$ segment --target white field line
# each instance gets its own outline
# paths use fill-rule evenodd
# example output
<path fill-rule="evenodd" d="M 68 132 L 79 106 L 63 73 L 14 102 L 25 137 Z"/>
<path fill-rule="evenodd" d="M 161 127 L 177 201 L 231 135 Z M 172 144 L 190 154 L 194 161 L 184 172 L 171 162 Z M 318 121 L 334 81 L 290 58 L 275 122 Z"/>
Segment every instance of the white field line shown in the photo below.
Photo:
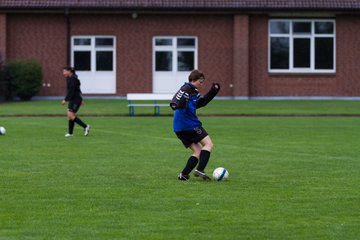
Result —
<path fill-rule="evenodd" d="M 107 130 L 101 129 L 93 129 L 92 127 L 90 134 L 93 132 L 98 132 L 115 135 L 121 135 L 129 137 L 145 139 L 152 139 L 163 140 L 168 142 L 177 143 L 180 141 L 175 135 L 172 131 L 173 137 L 164 137 L 156 136 L 149 134 L 145 135 L 129 133 L 121 131 L 122 130 L 116 131 Z M 332 156 L 321 154 L 308 153 L 304 152 L 285 151 L 281 151 L 282 154 L 295 156 L 305 157 L 329 159 L 340 160 L 355 160 L 354 157 L 344 156 Z M 263 147 L 250 147 L 233 144 L 225 144 L 221 145 L 216 145 L 216 149 L 222 149 L 226 148 L 235 149 L 243 149 L 245 152 L 250 151 L 254 152 L 271 153 L 278 153 L 278 151 L 270 149 L 267 149 Z M 38 126 L 41 127 L 48 126 L 54 128 L 53 124 L 39 123 L 31 123 L 23 122 L 22 125 Z M 67 127 L 64 123 L 64 126 L 56 126 L 56 128 L 61 128 L 66 129 Z"/>

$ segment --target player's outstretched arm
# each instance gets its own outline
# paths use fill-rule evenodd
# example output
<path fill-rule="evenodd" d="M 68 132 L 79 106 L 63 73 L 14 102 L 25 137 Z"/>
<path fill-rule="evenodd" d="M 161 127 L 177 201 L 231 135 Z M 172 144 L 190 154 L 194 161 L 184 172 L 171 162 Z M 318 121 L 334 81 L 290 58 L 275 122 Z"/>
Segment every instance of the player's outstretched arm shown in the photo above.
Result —
<path fill-rule="evenodd" d="M 200 108 L 206 106 L 217 94 L 220 90 L 220 84 L 214 82 L 211 88 L 208 93 L 203 96 L 200 97 L 197 103 L 196 108 Z"/>

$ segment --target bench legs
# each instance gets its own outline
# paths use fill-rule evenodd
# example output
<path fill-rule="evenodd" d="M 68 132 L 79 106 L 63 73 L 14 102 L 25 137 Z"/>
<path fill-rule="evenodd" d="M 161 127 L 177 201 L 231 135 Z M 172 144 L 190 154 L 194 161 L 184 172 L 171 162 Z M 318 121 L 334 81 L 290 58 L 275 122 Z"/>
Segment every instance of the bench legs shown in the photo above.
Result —
<path fill-rule="evenodd" d="M 155 106 L 154 109 L 154 116 L 160 116 L 160 107 L 159 106 Z"/>
<path fill-rule="evenodd" d="M 129 115 L 130 117 L 134 117 L 135 115 L 135 107 L 133 106 L 129 106 Z M 158 106 L 154 106 L 154 116 L 160 116 L 160 107 Z"/>
<path fill-rule="evenodd" d="M 135 106 L 141 106 L 140 104 L 136 105 L 135 103 L 134 105 L 130 99 L 128 103 L 129 111 L 129 116 L 133 117 L 134 115 L 135 117 Z M 155 99 L 153 103 L 154 109 L 154 116 L 160 116 L 160 105 L 158 104 L 156 100 Z M 150 104 L 145 104 L 142 106 L 153 106 Z"/>
<path fill-rule="evenodd" d="M 134 107 L 135 106 L 129 106 L 129 116 L 135 116 Z"/>
<path fill-rule="evenodd" d="M 134 106 L 129 106 L 129 116 L 133 117 L 134 115 L 135 117 L 135 111 Z M 160 116 L 160 107 L 158 106 L 154 106 L 154 116 Z"/>

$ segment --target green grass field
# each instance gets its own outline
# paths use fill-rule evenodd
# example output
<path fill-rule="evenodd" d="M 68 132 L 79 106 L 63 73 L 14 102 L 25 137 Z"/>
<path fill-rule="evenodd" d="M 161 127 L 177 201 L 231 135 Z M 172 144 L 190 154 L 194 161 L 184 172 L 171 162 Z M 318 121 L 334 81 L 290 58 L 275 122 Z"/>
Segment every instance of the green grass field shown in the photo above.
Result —
<path fill-rule="evenodd" d="M 84 137 L 81 129 L 76 125 L 74 138 L 65 138 L 67 123 L 66 117 L 2 117 L 0 119 L 0 126 L 6 126 L 7 134 L 0 137 L 0 239 L 193 239 L 360 239 L 360 195 L 359 191 L 360 175 L 360 120 L 356 117 L 229 117 L 223 116 L 201 117 L 204 126 L 212 137 L 215 147 L 207 168 L 209 173 L 218 166 L 226 167 L 231 174 L 228 182 L 204 182 L 192 177 L 189 182 L 179 182 L 176 177 L 188 158 L 190 151 L 184 148 L 172 132 L 172 117 L 82 117 L 93 127 L 89 137 Z M 0 104 L 0 115 L 40 113 L 61 114 L 64 110 L 56 101 L 40 102 Z M 119 108 L 116 102 L 90 100 L 79 113 L 91 114 L 92 108 L 97 108 L 107 115 Z M 257 103 L 259 113 L 265 113 L 271 103 L 275 114 L 285 102 L 234 102 L 228 102 L 250 110 L 252 105 Z M 345 102 L 335 103 L 344 106 L 330 108 L 326 114 L 350 113 L 357 114 L 354 107 L 358 102 Z M 224 111 L 227 101 L 214 101 L 205 113 Z M 307 109 L 322 109 L 316 106 L 298 108 L 293 106 L 293 112 L 297 113 Z M 17 110 L 17 104 L 24 105 Z M 49 109 L 49 104 L 57 109 Z M 124 113 L 128 110 L 122 106 Z"/>
<path fill-rule="evenodd" d="M 248 101 L 226 100 L 216 100 L 204 108 L 199 109 L 198 113 L 202 115 L 260 115 L 264 116 L 271 115 L 351 115 L 360 116 L 360 101 L 332 100 L 302 100 L 280 101 L 274 100 L 270 101 L 254 100 Z M 52 100 L 50 101 L 11 102 L 3 103 L 0 102 L 0 116 L 16 116 L 21 115 L 36 116 L 40 114 L 44 115 L 61 116 L 64 114 L 66 107 L 60 105 L 60 100 Z M 129 112 L 126 100 L 107 100 L 85 99 L 85 103 L 81 110 L 81 115 L 102 116 L 127 116 Z M 154 109 L 150 107 L 135 107 L 135 113 L 142 115 L 153 115 Z M 165 107 L 161 107 L 161 115 L 172 115 L 172 109 Z"/>

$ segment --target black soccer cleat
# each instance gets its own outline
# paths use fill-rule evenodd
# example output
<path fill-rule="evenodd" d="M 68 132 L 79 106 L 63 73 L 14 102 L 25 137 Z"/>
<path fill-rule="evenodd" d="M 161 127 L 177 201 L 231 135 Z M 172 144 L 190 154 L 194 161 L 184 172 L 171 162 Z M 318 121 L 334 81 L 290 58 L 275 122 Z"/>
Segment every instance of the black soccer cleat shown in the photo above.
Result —
<path fill-rule="evenodd" d="M 188 181 L 190 177 L 189 175 L 186 175 L 182 173 L 179 173 L 178 178 L 178 180 L 184 181 Z"/>
<path fill-rule="evenodd" d="M 195 170 L 194 175 L 195 177 L 199 177 L 203 179 L 205 181 L 211 181 L 211 178 L 206 175 L 205 173 L 198 170 Z"/>

